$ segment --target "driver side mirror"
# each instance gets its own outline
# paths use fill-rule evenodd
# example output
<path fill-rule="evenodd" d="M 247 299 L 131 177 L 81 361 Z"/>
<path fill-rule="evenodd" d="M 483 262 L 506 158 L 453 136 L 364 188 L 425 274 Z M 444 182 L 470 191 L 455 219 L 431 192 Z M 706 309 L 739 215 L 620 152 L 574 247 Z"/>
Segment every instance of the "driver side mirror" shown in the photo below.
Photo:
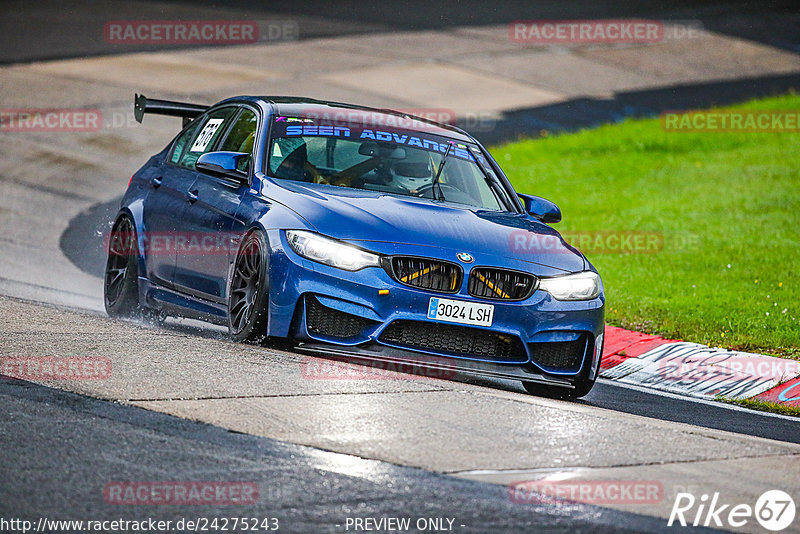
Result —
<path fill-rule="evenodd" d="M 556 223 L 561 221 L 562 217 L 559 207 L 553 202 L 541 197 L 523 194 L 518 195 L 523 201 L 526 212 L 543 223 Z"/>
<path fill-rule="evenodd" d="M 195 164 L 196 170 L 214 176 L 218 176 L 232 179 L 244 184 L 248 184 L 248 174 L 246 170 L 251 156 L 247 153 L 239 152 L 218 151 L 203 154 L 198 158 Z"/>

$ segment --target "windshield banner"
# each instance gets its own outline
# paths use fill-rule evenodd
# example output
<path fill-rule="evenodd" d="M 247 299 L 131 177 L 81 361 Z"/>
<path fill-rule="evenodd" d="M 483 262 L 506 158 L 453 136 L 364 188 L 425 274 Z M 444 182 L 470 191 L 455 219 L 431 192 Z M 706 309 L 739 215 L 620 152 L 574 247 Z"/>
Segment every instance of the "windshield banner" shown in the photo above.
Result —
<path fill-rule="evenodd" d="M 465 143 L 455 141 L 436 135 L 400 129 L 378 128 L 368 128 L 355 124 L 315 124 L 315 120 L 311 118 L 276 116 L 273 124 L 272 137 L 329 137 L 378 142 L 384 142 L 445 154 L 450 146 L 450 156 L 474 162 L 476 157 L 482 164 L 486 164 L 482 155 L 474 146 L 470 148 L 475 158 L 470 153 Z"/>

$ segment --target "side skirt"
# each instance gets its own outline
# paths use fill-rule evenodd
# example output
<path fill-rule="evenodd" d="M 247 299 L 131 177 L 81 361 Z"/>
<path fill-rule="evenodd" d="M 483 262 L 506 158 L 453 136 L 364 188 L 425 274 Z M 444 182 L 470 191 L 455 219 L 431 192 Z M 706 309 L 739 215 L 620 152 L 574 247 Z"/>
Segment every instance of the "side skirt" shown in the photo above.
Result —
<path fill-rule="evenodd" d="M 151 282 L 147 278 L 139 277 L 140 301 L 149 308 L 163 311 L 169 315 L 196 319 L 227 327 L 227 306 L 184 294 L 172 289 L 169 289 Z"/>

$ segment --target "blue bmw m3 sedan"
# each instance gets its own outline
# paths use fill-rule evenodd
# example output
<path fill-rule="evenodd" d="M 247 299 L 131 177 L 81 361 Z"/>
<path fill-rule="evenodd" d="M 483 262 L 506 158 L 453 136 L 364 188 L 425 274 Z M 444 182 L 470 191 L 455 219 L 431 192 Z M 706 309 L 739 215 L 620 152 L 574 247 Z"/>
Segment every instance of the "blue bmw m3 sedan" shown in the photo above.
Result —
<path fill-rule="evenodd" d="M 104 303 L 110 316 L 192 317 L 227 326 L 233 340 L 257 343 L 285 337 L 306 353 L 383 362 L 408 362 L 431 369 L 451 369 L 459 373 L 520 380 L 531 393 L 577 398 L 588 393 L 597 377 L 603 345 L 604 297 L 602 282 L 594 267 L 549 225 L 561 221 L 560 208 L 544 198 L 517 193 L 489 152 L 469 134 L 457 128 L 394 111 L 294 97 L 232 97 L 209 107 L 135 96 L 136 120 L 149 113 L 182 117 L 184 129 L 161 151 L 132 176 L 109 236 Z"/>

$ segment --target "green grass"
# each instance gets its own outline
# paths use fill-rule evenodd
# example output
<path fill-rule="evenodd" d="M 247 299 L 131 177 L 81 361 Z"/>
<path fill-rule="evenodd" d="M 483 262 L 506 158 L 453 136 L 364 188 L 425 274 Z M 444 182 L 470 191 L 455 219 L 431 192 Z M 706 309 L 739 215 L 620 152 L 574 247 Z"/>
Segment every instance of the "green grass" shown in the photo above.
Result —
<path fill-rule="evenodd" d="M 658 253 L 641 254 L 587 253 L 605 281 L 608 323 L 669 337 L 729 348 L 776 354 L 800 359 L 800 137 L 800 133 L 692 133 L 663 131 L 658 119 L 633 120 L 575 133 L 527 140 L 495 147 L 491 150 L 519 192 L 540 195 L 559 204 L 564 219 L 554 227 L 563 233 L 649 231 L 663 234 L 663 249 Z M 800 95 L 792 95 L 749 102 L 734 108 L 746 109 L 800 110 Z"/>
<path fill-rule="evenodd" d="M 800 407 L 782 404 L 774 402 L 755 399 L 734 399 L 723 397 L 718 397 L 714 400 L 724 403 L 736 405 L 755 410 L 776 413 L 796 417 L 800 417 Z"/>

